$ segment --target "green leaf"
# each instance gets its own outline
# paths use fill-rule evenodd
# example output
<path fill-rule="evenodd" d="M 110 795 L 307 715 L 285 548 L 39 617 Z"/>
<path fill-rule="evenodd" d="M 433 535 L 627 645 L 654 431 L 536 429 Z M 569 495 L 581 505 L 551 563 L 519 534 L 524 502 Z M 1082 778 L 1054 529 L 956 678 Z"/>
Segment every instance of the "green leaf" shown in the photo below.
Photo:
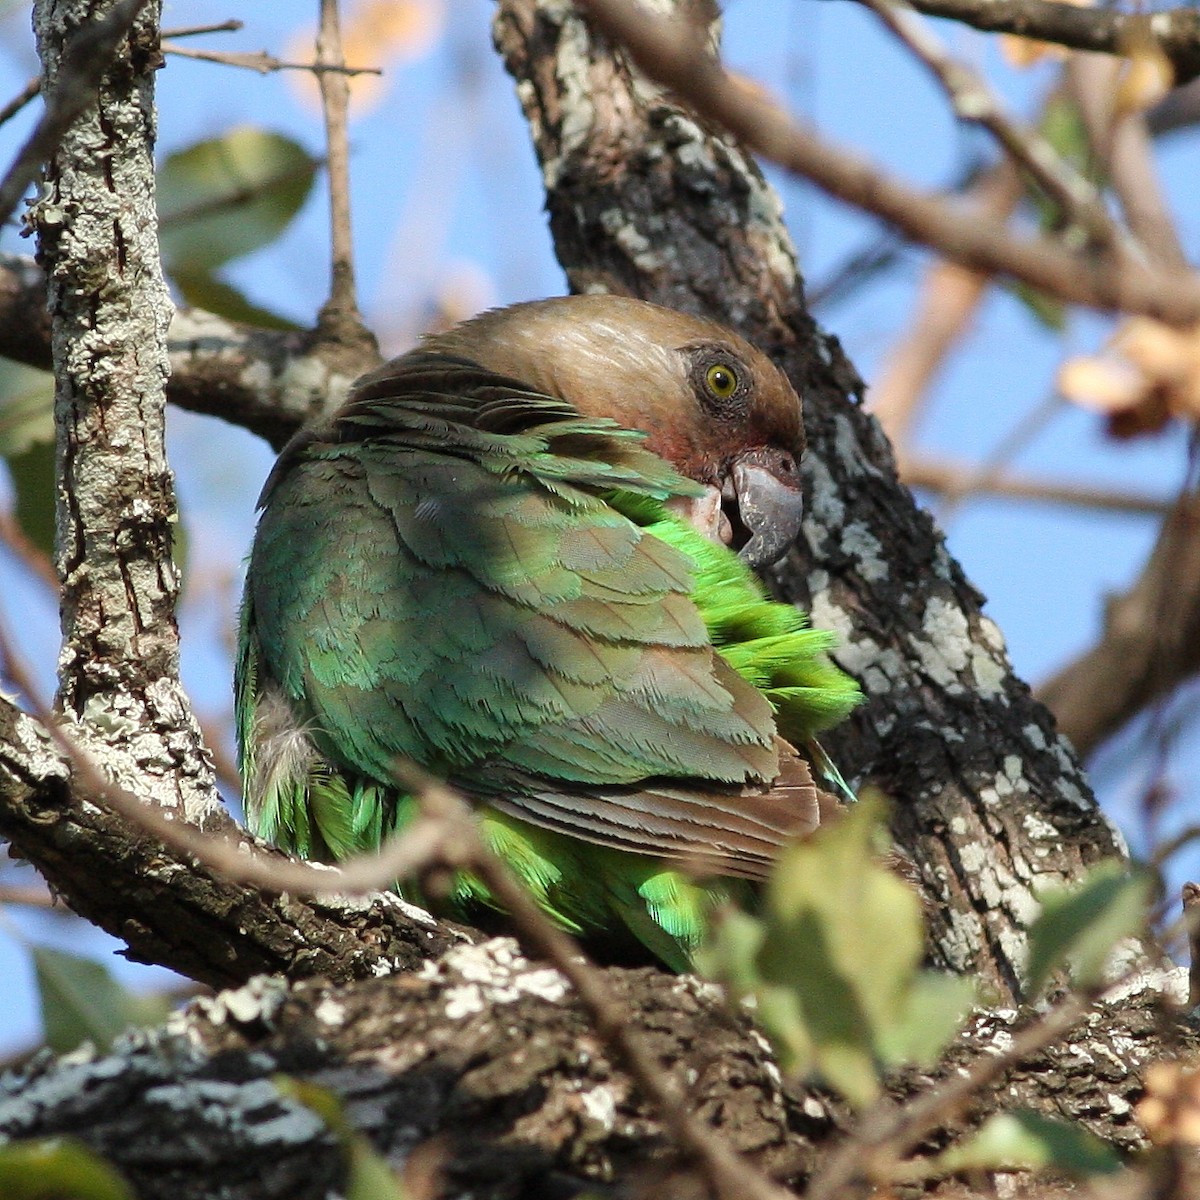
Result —
<path fill-rule="evenodd" d="M 882 802 L 864 798 L 838 821 L 784 852 L 767 886 L 760 920 L 740 914 L 719 919 L 698 960 L 703 969 L 726 984 L 735 995 L 754 997 L 759 1022 L 777 1047 L 783 1069 L 797 1073 L 815 1072 L 858 1108 L 878 1097 L 883 1066 L 912 1060 L 929 1061 L 954 1033 L 971 1001 L 971 984 L 917 973 L 925 945 L 921 908 L 915 893 L 879 860 L 884 829 Z"/>
<path fill-rule="evenodd" d="M 1067 307 L 1060 299 L 1020 281 L 1007 285 L 1007 290 L 1020 302 L 1039 324 L 1056 333 L 1062 333 L 1066 328 L 1068 311 Z"/>
<path fill-rule="evenodd" d="M 10 1143 L 0 1147 L 0 1195 L 7 1200 L 135 1200 L 133 1191 L 110 1165 L 75 1139 L 62 1137 Z"/>
<path fill-rule="evenodd" d="M 881 1030 L 879 1037 L 880 1054 L 884 1062 L 892 1066 L 913 1063 L 923 1067 L 932 1067 L 963 1024 L 976 1000 L 975 981 L 969 978 L 924 970 L 916 976 L 901 1012 L 897 1014 L 894 1022 Z"/>
<path fill-rule="evenodd" d="M 120 1033 L 132 1024 L 155 1024 L 165 1017 L 170 1005 L 165 999 L 150 1000 L 132 995 L 117 981 L 106 967 L 94 961 L 42 946 L 36 946 L 32 949 L 47 1044 L 58 1053 L 69 1052 L 88 1039 L 101 1051 L 106 1050 Z"/>
<path fill-rule="evenodd" d="M 0 358 L 0 456 L 7 458 L 23 453 L 34 445 L 54 442 L 53 406 L 54 384 L 52 374 Z"/>
<path fill-rule="evenodd" d="M 1121 1160 L 1114 1149 L 1080 1125 L 1063 1122 L 1029 1110 L 1017 1110 L 993 1115 L 966 1141 L 945 1151 L 929 1164 L 939 1175 L 971 1170 L 1033 1170 L 1051 1168 L 1076 1176 L 1114 1173 L 1121 1168 Z"/>
<path fill-rule="evenodd" d="M 173 275 L 173 281 L 185 303 L 205 310 L 227 319 L 261 328 L 290 331 L 300 329 L 299 325 L 278 314 L 254 304 L 236 287 L 202 270 L 176 270 Z"/>
<path fill-rule="evenodd" d="M 1102 982 L 1105 965 L 1119 941 L 1140 931 L 1146 923 L 1152 881 L 1148 873 L 1132 869 L 1118 861 L 1106 861 L 1091 870 L 1082 883 L 1075 888 L 1047 890 L 1040 896 L 1042 911 L 1030 930 L 1027 984 L 1030 996 L 1040 992 L 1057 969 L 1069 964 L 1075 985 L 1086 989 Z"/>
<path fill-rule="evenodd" d="M 222 136 L 198 143 L 167 158 L 158 172 L 158 203 L 163 263 L 169 274 L 205 272 L 268 244 L 278 236 L 301 208 L 312 186 L 318 163 L 298 142 L 279 134 L 243 125 Z"/>
<path fill-rule="evenodd" d="M 8 467 L 15 495 L 14 514 L 19 525 L 31 542 L 48 555 L 53 555 L 55 538 L 55 446 L 52 441 L 35 443 L 25 450 L 8 458 Z"/>

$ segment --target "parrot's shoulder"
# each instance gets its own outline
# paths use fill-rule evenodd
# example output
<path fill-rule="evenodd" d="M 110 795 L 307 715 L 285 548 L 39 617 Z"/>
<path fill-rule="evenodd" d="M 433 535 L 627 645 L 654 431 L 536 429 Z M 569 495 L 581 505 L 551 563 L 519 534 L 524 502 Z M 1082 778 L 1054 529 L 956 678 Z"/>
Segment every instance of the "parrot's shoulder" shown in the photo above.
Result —
<path fill-rule="evenodd" d="M 552 491 L 580 489 L 595 493 L 614 489 L 658 499 L 699 494 L 701 488 L 643 445 L 646 435 L 606 417 L 584 416 L 568 401 L 530 389 L 518 380 L 490 372 L 469 360 L 441 353 L 415 351 L 359 379 L 349 399 L 334 415 L 303 429 L 286 446 L 265 486 L 258 506 L 265 506 L 283 478 L 300 462 L 347 460 L 362 470 L 393 467 L 397 451 L 470 462 L 496 477 L 528 476 Z"/>

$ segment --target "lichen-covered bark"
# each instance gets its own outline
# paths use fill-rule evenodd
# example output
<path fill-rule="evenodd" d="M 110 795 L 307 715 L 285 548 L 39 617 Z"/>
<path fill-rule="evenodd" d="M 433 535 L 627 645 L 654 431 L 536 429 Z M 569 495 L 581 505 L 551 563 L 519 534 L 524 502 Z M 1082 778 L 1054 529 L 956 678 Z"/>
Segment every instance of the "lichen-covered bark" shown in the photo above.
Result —
<path fill-rule="evenodd" d="M 153 75 L 159 64 L 157 3 L 146 5 L 101 84 L 96 102 L 71 126 L 46 170 L 43 194 L 30 213 L 47 279 L 56 388 L 58 561 L 64 640 L 59 663 L 60 704 L 80 740 L 101 750 L 105 771 L 134 790 L 197 821 L 218 806 L 211 769 L 178 674 L 178 634 L 174 617 L 179 581 L 171 555 L 176 517 L 173 482 L 164 452 L 164 385 L 167 372 L 166 335 L 172 309 L 159 264 L 154 190 Z M 106 0 L 38 0 L 34 21 L 46 95 L 53 94 L 69 38 L 85 24 L 104 18 L 114 5 Z"/>
<path fill-rule="evenodd" d="M 0 697 L 0 835 L 37 866 L 59 895 L 67 898 L 73 910 L 126 942 L 131 959 L 165 965 L 215 988 L 240 983 L 261 972 L 277 973 L 295 979 L 318 976 L 342 981 L 413 969 L 469 936 L 388 895 L 352 900 L 333 897 L 307 899 L 276 895 L 219 877 L 86 799 L 82 782 L 43 729 Z"/>
<path fill-rule="evenodd" d="M 0 1086 L 0 1138 L 71 1132 L 125 1172 L 143 1200 L 211 1197 L 303 1200 L 323 1197 L 343 1179 L 342 1157 L 316 1114 L 280 1093 L 272 1078 L 281 1073 L 320 1084 L 340 1097 L 348 1119 L 401 1169 L 422 1149 L 441 1167 L 440 1196 L 495 1200 L 594 1193 L 615 1181 L 619 1195 L 699 1196 L 706 1190 L 675 1157 L 660 1125 L 597 1039 L 556 971 L 521 958 L 508 940 L 457 949 L 417 973 L 340 987 L 314 982 L 292 986 L 263 978 L 233 993 L 194 1003 L 163 1031 L 136 1038 L 109 1058 L 47 1061 Z M 787 1183 L 797 1183 L 811 1172 L 821 1145 L 846 1117 L 823 1093 L 786 1084 L 744 1014 L 729 1011 L 713 986 L 642 969 L 608 974 L 663 1067 L 686 1085 L 693 1109 L 758 1166 Z M 1195 1033 L 1162 1017 L 1152 993 L 1139 993 L 1097 1013 L 1086 1031 L 1086 1042 L 1071 1040 L 1021 1064 L 958 1122 L 969 1126 L 1000 1105 L 1026 1104 L 1048 1114 L 1079 1118 L 1133 1150 L 1144 1141 L 1132 1117 L 1139 1066 L 1160 1051 L 1165 1029 L 1194 1047 Z M 945 1070 L 1007 1045 L 1016 1013 L 982 1015 L 958 1041 Z M 894 1084 L 898 1100 L 933 1082 L 930 1076 L 912 1075 Z"/>
<path fill-rule="evenodd" d="M 893 798 L 897 839 L 918 868 L 931 905 L 933 957 L 949 968 L 977 974 L 1002 996 L 1017 995 L 1026 933 L 1039 884 L 1075 880 L 1088 864 L 1122 852 L 1068 746 L 1055 734 L 1052 719 L 1012 674 L 1000 634 L 928 518 L 898 482 L 890 447 L 860 403 L 864 387 L 833 338 L 816 327 L 805 306 L 802 282 L 777 198 L 747 154 L 728 138 L 703 126 L 624 64 L 565 0 L 501 0 L 495 33 L 529 121 L 547 189 L 547 208 L 558 254 L 573 289 L 621 291 L 724 321 L 777 357 L 804 398 L 808 437 L 808 515 L 801 544 L 773 580 L 781 594 L 809 608 L 816 624 L 838 630 L 844 642 L 838 660 L 863 683 L 868 702 L 828 743 L 860 786 L 871 783 Z"/>

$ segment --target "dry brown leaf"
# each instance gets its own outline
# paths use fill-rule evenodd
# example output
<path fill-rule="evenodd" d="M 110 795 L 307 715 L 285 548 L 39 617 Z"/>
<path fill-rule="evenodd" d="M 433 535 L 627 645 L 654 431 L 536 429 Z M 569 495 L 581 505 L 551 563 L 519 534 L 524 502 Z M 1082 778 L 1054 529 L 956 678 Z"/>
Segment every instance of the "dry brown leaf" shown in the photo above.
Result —
<path fill-rule="evenodd" d="M 1074 357 L 1063 364 L 1058 375 L 1058 387 L 1063 396 L 1081 406 L 1103 413 L 1108 418 L 1110 431 L 1114 436 L 1127 437 L 1160 429 L 1172 417 L 1193 421 L 1200 420 L 1200 325 L 1180 330 L 1145 317 L 1126 320 L 1099 355 Z"/>
<path fill-rule="evenodd" d="M 445 26 L 445 0 L 353 0 L 347 6 L 342 21 L 343 54 L 347 64 L 357 67 L 377 67 L 385 69 L 385 75 L 360 75 L 350 77 L 351 118 L 361 116 L 383 98 L 388 83 L 386 71 L 421 58 L 437 44 Z M 291 73 L 290 80 L 298 96 L 306 106 L 316 109 L 320 106 L 319 90 L 313 75 L 303 72 Z M 289 42 L 288 54 L 295 61 L 310 61 L 314 58 L 315 30 L 310 26 L 299 31 Z"/>
<path fill-rule="evenodd" d="M 1160 1061 L 1147 1066 L 1144 1075 L 1145 1096 L 1137 1103 L 1135 1111 L 1138 1120 L 1152 1141 L 1159 1145 L 1178 1143 L 1200 1146 L 1200 1073 L 1194 1064 Z"/>

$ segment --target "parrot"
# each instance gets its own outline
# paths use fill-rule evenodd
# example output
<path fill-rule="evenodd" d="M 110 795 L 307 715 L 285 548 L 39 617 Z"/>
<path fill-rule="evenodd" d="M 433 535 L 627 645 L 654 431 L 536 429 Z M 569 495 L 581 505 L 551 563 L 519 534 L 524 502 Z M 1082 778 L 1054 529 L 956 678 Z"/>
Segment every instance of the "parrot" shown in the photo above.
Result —
<path fill-rule="evenodd" d="M 799 398 L 780 368 L 743 338 L 713 321 L 618 295 L 579 294 L 496 308 L 439 333 L 358 380 L 341 408 L 301 429 L 283 449 L 264 486 L 247 567 L 233 688 L 247 826 L 297 856 L 332 862 L 378 847 L 415 817 L 419 802 L 398 779 L 397 762 L 411 763 L 470 799 L 486 845 L 508 865 L 557 925 L 591 943 L 635 949 L 678 971 L 687 970 L 718 906 L 750 902 L 783 846 L 831 818 L 846 787 L 815 736 L 848 715 L 862 697 L 857 684 L 830 659 L 836 635 L 812 628 L 800 608 L 770 599 L 754 571 L 778 561 L 795 541 L 803 515 L 799 463 L 806 443 Z M 440 900 L 445 913 L 478 922 L 498 910 L 482 882 L 462 870 Z M 400 895 L 428 904 L 410 881 L 397 882 Z"/>

